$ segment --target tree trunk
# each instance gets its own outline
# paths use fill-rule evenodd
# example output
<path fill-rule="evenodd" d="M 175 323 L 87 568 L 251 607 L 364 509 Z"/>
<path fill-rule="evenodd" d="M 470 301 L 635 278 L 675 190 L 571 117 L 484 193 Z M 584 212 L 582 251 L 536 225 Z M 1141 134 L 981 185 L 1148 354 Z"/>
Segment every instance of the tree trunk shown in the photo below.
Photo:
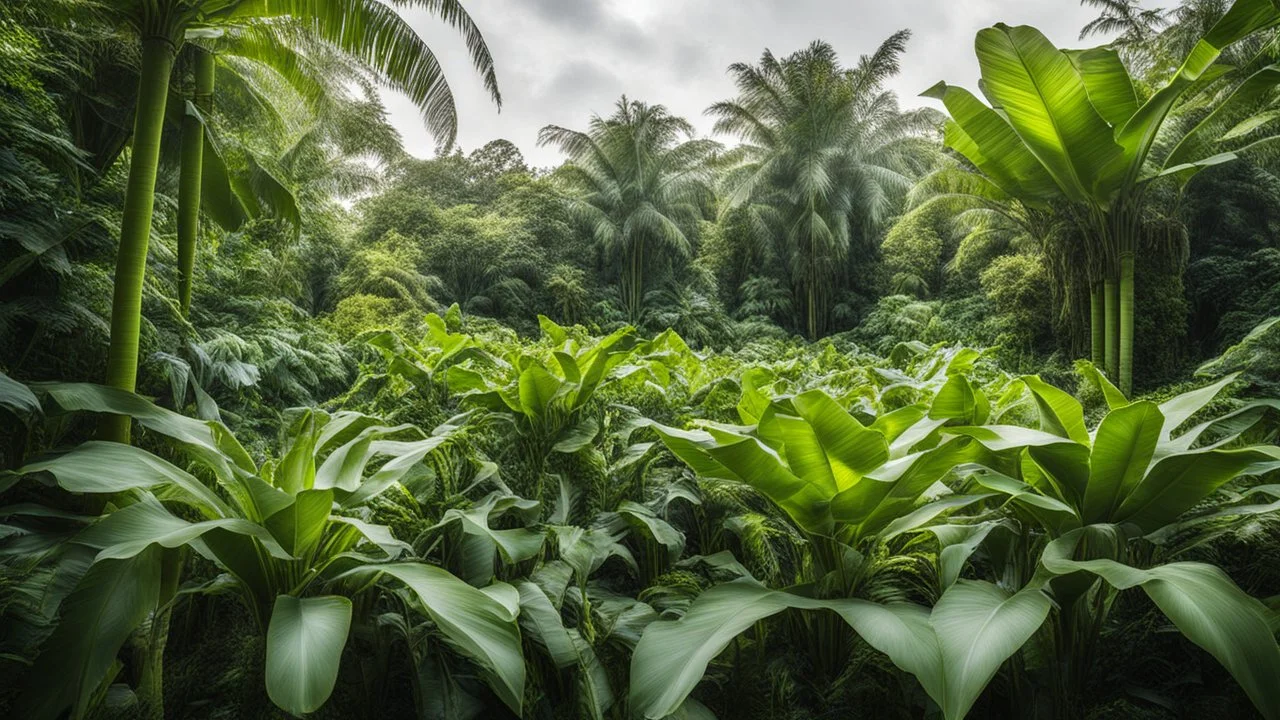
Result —
<path fill-rule="evenodd" d="M 1119 341 L 1120 337 L 1119 326 L 1119 291 L 1115 276 L 1110 276 L 1104 281 L 1105 305 L 1105 347 L 1106 373 L 1112 381 L 1118 381 L 1119 361 Z"/>
<path fill-rule="evenodd" d="M 149 36 L 142 41 L 142 57 L 129 172 L 126 188 L 114 284 L 106 380 L 109 386 L 129 391 L 135 390 L 141 315 L 141 300 L 154 204 L 157 170 L 168 89 L 174 58 L 174 45 L 165 37 Z M 126 416 L 103 416 L 99 430 L 100 437 L 105 440 L 128 443 L 130 435 L 130 419 Z"/>
<path fill-rule="evenodd" d="M 1122 252 L 1120 260 L 1120 274 L 1118 304 L 1119 319 L 1118 324 L 1119 339 L 1118 380 L 1120 390 L 1127 396 L 1132 396 L 1133 384 L 1134 316 L 1135 307 L 1134 298 L 1134 270 L 1135 258 L 1133 252 Z"/>
<path fill-rule="evenodd" d="M 1092 287 L 1090 299 L 1090 305 L 1091 317 L 1090 321 L 1091 341 L 1091 360 L 1096 367 L 1103 368 L 1105 361 L 1105 328 L 1106 302 L 1104 285 L 1100 282 L 1095 282 Z"/>
<path fill-rule="evenodd" d="M 198 239 L 202 184 L 204 124 L 194 116 L 184 115 L 182 133 L 181 165 L 179 182 L 177 230 L 178 234 L 179 300 L 182 317 L 188 317 L 191 303 L 194 264 Z M 194 80 L 193 104 L 203 113 L 209 111 L 214 84 L 214 54 L 193 46 Z"/>
<path fill-rule="evenodd" d="M 816 341 L 817 337 L 817 318 L 816 297 L 814 284 L 811 280 L 807 289 L 807 324 L 808 336 L 810 341 Z"/>

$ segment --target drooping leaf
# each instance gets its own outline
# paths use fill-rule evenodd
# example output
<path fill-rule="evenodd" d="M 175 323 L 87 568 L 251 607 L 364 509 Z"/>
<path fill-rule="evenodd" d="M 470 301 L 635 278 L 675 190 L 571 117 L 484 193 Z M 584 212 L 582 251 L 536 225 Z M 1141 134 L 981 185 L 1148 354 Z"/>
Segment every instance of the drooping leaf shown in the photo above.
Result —
<path fill-rule="evenodd" d="M 421 563 L 394 563 L 382 565 L 367 566 L 352 572 L 381 572 L 400 580 L 416 594 L 424 611 L 453 645 L 481 665 L 496 693 L 513 712 L 520 713 L 524 693 L 525 669 L 519 630 L 509 611 L 503 604 L 481 591 L 467 584 L 440 568 Z"/>
<path fill-rule="evenodd" d="M 13 707 L 17 716 L 37 720 L 51 720 L 70 707 L 74 717 L 83 717 L 95 690 L 102 682 L 126 639 L 157 605 L 160 589 L 160 548 L 152 546 L 128 558 L 98 562 L 90 567 L 75 589 L 62 603 L 58 624 L 53 633 L 44 643 L 30 671 L 37 682 L 29 683 Z"/>
<path fill-rule="evenodd" d="M 1106 559 L 1082 561 L 1070 559 L 1083 534 L 1077 531 L 1049 544 L 1041 559 L 1041 566 L 1051 574 L 1061 575 L 1082 571 L 1097 575 L 1117 589 L 1141 588 L 1185 636 L 1215 657 L 1243 687 L 1257 709 L 1269 720 L 1280 718 L 1280 686 L 1274 680 L 1280 676 L 1280 648 L 1269 622 L 1271 611 L 1260 602 L 1244 593 L 1220 568 L 1202 563 L 1178 562 L 1143 570 Z"/>
<path fill-rule="evenodd" d="M 332 596 L 298 598 L 288 595 L 280 595 L 276 599 L 267 631 L 266 646 L 265 678 L 268 695 L 277 706 L 296 716 L 301 716 L 319 709 L 328 699 L 336 683 L 341 658 L 351 624 L 352 604 L 346 597 Z"/>
<path fill-rule="evenodd" d="M 945 685 L 944 699 L 941 703 L 946 719 L 955 720 L 963 718 L 1004 661 L 1018 651 L 1043 623 L 1051 606 L 1049 598 L 1038 589 L 1028 588 L 1012 595 L 988 582 L 959 580 L 945 591 L 930 615 L 930 623 L 936 634 L 942 657 Z"/>

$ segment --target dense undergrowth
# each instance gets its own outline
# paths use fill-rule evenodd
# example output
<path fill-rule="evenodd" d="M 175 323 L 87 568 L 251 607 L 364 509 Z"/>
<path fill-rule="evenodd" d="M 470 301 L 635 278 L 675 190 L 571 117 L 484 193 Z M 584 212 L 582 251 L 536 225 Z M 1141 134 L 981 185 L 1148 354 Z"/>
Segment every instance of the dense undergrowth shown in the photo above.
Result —
<path fill-rule="evenodd" d="M 35 659 L 18 665 L 2 701 L 25 718 L 53 714 L 68 704 L 93 717 L 131 717 L 161 694 L 170 717 L 275 717 L 283 711 L 320 717 L 923 717 L 940 711 L 947 717 L 1173 717 L 1182 712 L 1273 716 L 1276 710 L 1277 487 L 1266 480 L 1280 462 L 1275 402 L 1241 399 L 1238 373 L 1158 402 L 1126 399 L 1087 363 L 1066 392 L 1033 376 L 1011 376 L 975 349 L 903 343 L 881 357 L 840 341 L 805 346 L 766 340 L 730 353 L 694 352 L 673 331 L 644 339 L 628 327 L 602 338 L 546 320 L 536 342 L 493 330 L 468 331 L 457 311 L 428 318 L 424 338 L 368 332 L 358 382 L 323 408 L 285 412 L 271 438 L 247 451 L 221 423 L 192 419 L 121 392 L 87 384 L 3 382 L 11 443 L 28 462 L 5 480 L 6 657 Z M 65 444 L 90 414 L 128 412 L 138 425 L 140 449 L 103 443 Z M 163 680 L 139 674 L 159 645 Z"/>

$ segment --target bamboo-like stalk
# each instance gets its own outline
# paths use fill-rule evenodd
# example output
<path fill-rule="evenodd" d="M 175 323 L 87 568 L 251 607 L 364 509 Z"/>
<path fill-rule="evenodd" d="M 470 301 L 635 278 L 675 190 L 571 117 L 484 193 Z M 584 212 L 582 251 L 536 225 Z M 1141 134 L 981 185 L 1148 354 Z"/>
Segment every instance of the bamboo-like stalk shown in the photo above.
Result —
<path fill-rule="evenodd" d="M 198 238 L 203 165 L 204 127 L 199 118 L 186 114 L 183 120 L 180 176 L 179 181 L 177 226 L 179 279 L 179 304 L 183 317 L 189 316 L 192 292 L 192 278 Z M 192 104 L 203 113 L 210 109 L 215 77 L 214 54 L 193 46 L 193 62 L 194 90 L 192 96 Z"/>
<path fill-rule="evenodd" d="M 1127 396 L 1131 396 L 1133 388 L 1134 320 L 1135 309 L 1134 290 L 1134 252 L 1122 252 L 1120 263 L 1120 277 L 1118 291 L 1118 341 L 1119 349 L 1118 368 L 1119 388 Z"/>
<path fill-rule="evenodd" d="M 128 179 L 126 188 L 114 284 L 106 378 L 106 385 L 129 391 L 135 390 L 141 315 L 141 301 L 153 212 L 160 146 L 170 79 L 175 57 L 175 45 L 169 38 L 158 35 L 144 37 Z M 105 440 L 128 443 L 130 436 L 130 420 L 127 416 L 105 415 L 100 425 L 99 436 Z"/>
<path fill-rule="evenodd" d="M 1102 282 L 1093 282 L 1091 290 L 1090 302 L 1091 360 L 1095 366 L 1102 367 L 1105 361 L 1105 319 L 1106 311 L 1105 290 Z"/>
<path fill-rule="evenodd" d="M 1120 321 L 1119 287 L 1115 276 L 1110 272 L 1104 282 L 1105 308 L 1105 350 L 1106 372 L 1113 379 L 1118 379 L 1120 349 L 1120 333 L 1119 329 Z"/>

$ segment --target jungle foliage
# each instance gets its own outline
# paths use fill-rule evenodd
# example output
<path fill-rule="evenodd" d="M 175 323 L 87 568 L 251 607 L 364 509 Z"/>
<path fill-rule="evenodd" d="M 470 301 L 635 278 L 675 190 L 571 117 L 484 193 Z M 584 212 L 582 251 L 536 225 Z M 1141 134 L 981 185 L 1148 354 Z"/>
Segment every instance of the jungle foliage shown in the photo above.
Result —
<path fill-rule="evenodd" d="M 1280 193 L 1272 132 L 1280 115 L 1280 6 L 1272 0 L 1193 0 L 1155 11 L 1134 0 L 1084 0 L 1101 14 L 1080 33 L 1107 45 L 1060 50 L 1035 28 L 994 25 L 976 37 L 982 98 L 944 82 L 925 92 L 946 110 L 904 108 L 889 86 L 911 44 L 905 29 L 850 63 L 825 42 L 732 64 L 733 97 L 708 101 L 713 138 L 654 100 L 622 97 L 609 113 L 540 131 L 564 163 L 537 169 L 506 139 L 465 152 L 453 143 L 460 120 L 439 60 L 397 11 L 415 9 L 459 32 L 484 91 L 499 105 L 498 71 L 479 28 L 458 0 L 11 0 L 0 6 L 0 496 L 0 715 L 28 718 L 945 718 L 1280 717 Z M 439 147 L 427 160 L 408 154 L 380 99 L 384 89 L 409 96 Z"/>

